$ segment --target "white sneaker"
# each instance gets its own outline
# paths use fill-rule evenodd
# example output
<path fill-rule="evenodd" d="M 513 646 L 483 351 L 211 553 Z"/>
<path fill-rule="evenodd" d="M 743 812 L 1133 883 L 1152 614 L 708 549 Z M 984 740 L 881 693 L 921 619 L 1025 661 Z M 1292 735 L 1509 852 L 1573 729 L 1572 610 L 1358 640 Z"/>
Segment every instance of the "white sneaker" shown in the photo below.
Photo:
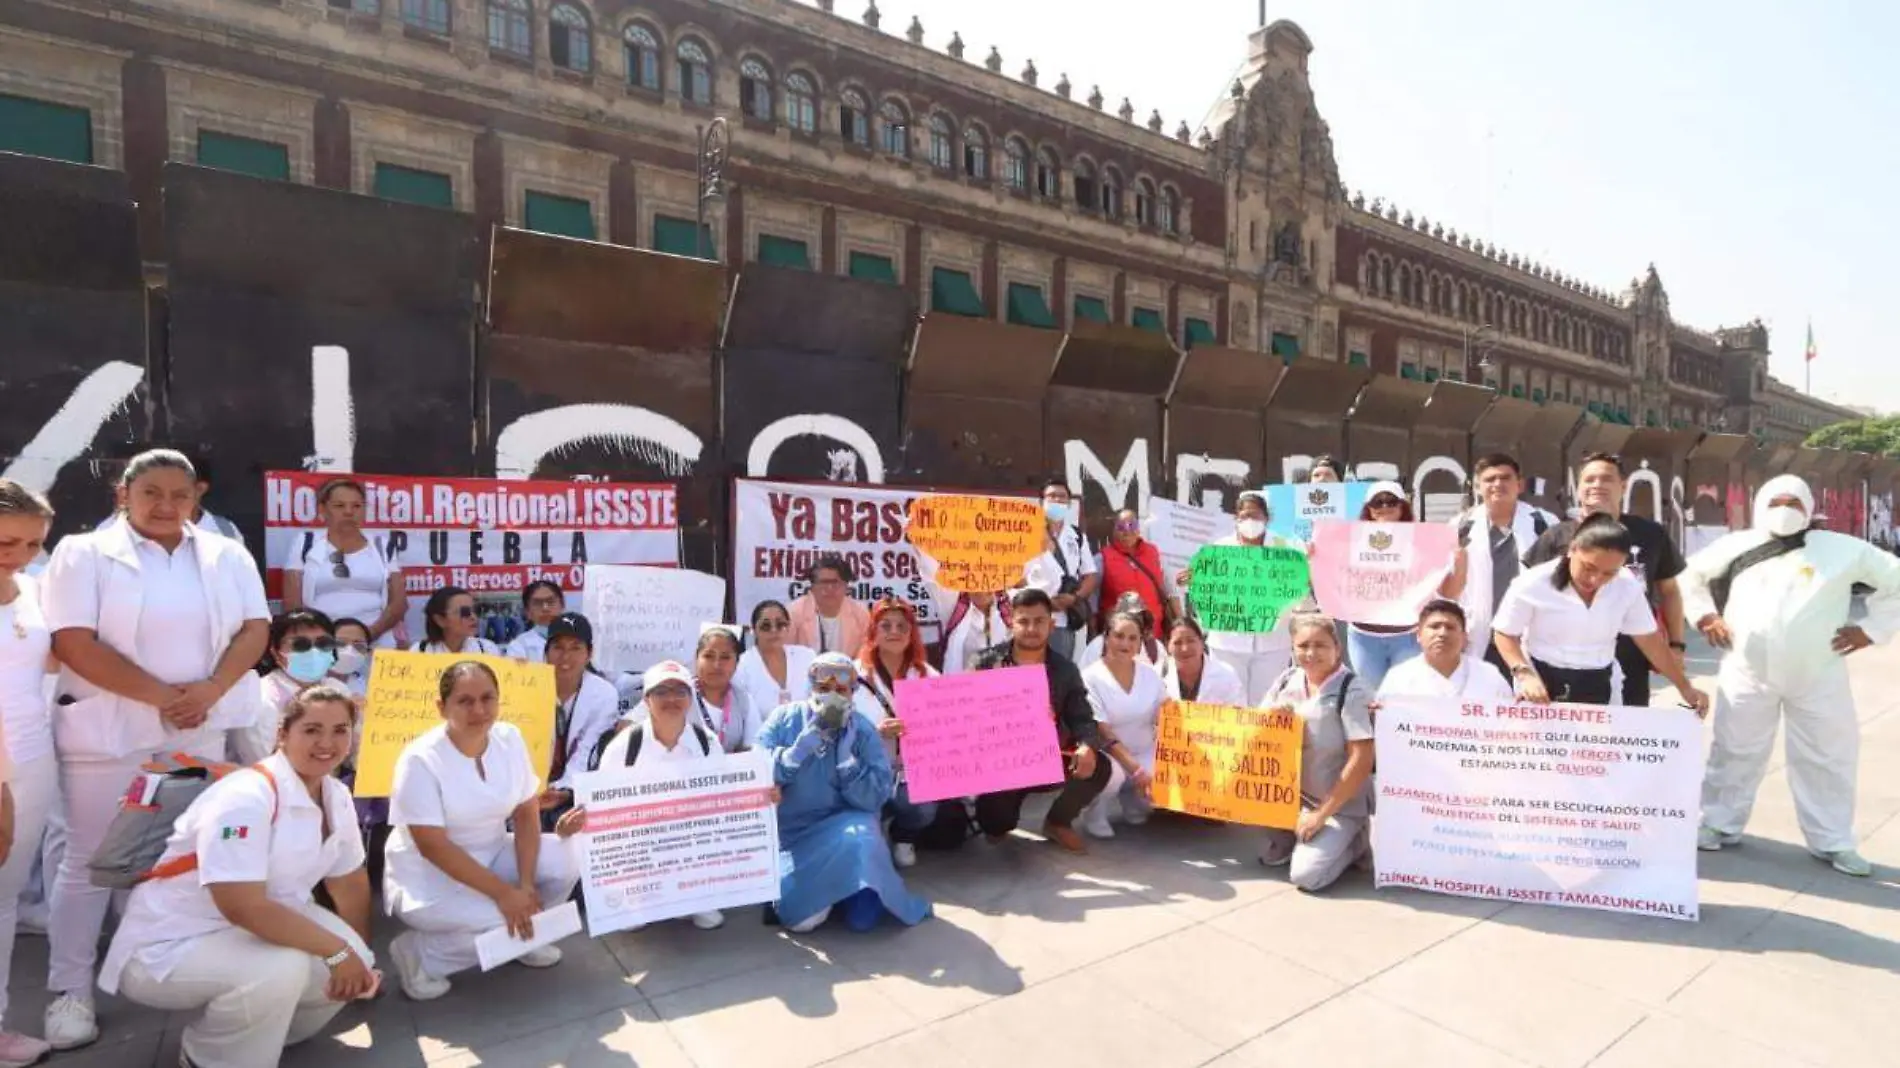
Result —
<path fill-rule="evenodd" d="M 419 949 L 415 944 L 415 933 L 406 931 L 392 940 L 389 950 L 395 965 L 401 987 L 406 996 L 415 1001 L 427 1001 L 441 998 L 449 992 L 451 984 L 448 979 L 431 975 L 424 969 Z"/>
<path fill-rule="evenodd" d="M 1705 825 L 1699 828 L 1697 839 L 1697 848 L 1702 851 L 1719 851 L 1727 845 L 1733 845 L 1740 842 L 1741 836 L 1737 834 L 1729 834 Z"/>
<path fill-rule="evenodd" d="M 557 945 L 550 944 L 527 951 L 517 958 L 518 962 L 524 966 L 537 969 L 549 968 L 559 964 L 563 958 L 563 953 Z"/>
<path fill-rule="evenodd" d="M 797 934 L 809 933 L 825 923 L 833 910 L 828 906 L 802 922 L 788 926 L 788 930 Z"/>
<path fill-rule="evenodd" d="M 93 1043 L 99 1037 L 94 1006 L 90 999 L 69 992 L 61 995 L 49 1005 L 44 1014 L 44 1040 L 56 1051 L 76 1049 Z"/>
<path fill-rule="evenodd" d="M 1113 839 L 1115 833 L 1107 815 L 1106 806 L 1091 805 L 1084 813 L 1080 822 L 1083 830 L 1093 837 L 1104 839 Z"/>
<path fill-rule="evenodd" d="M 10 1031 L 0 1031 L 0 1068 L 25 1068 L 38 1063 L 50 1055 L 51 1046 L 43 1040 Z"/>
<path fill-rule="evenodd" d="M 914 867 L 917 862 L 917 852 L 914 844 L 905 842 L 893 844 L 892 851 L 893 862 L 898 869 L 906 869 Z"/>
<path fill-rule="evenodd" d="M 1123 804 L 1123 815 L 1125 822 L 1131 826 L 1141 826 L 1148 822 L 1152 810 L 1143 806 L 1132 804 Z"/>
<path fill-rule="evenodd" d="M 726 922 L 722 911 L 714 910 L 695 914 L 690 918 L 693 924 L 698 930 L 709 931 L 719 929 Z"/>
<path fill-rule="evenodd" d="M 1813 852 L 1817 858 L 1828 861 L 1834 870 L 1846 875 L 1857 877 L 1866 877 L 1872 874 L 1872 865 L 1853 848 L 1829 853 Z"/>

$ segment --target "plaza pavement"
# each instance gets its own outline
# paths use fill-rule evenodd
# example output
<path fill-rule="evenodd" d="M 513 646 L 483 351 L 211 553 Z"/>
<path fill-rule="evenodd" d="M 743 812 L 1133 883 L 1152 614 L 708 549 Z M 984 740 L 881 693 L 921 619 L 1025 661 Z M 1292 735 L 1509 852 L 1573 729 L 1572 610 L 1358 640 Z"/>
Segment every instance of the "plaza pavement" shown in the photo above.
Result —
<path fill-rule="evenodd" d="M 342 1014 L 328 1033 L 288 1053 L 285 1066 L 520 1068 L 638 1064 L 644 1068 L 838 1068 L 1036 1065 L 1256 1068 L 1275 1066 L 1753 1066 L 1900 1064 L 1900 685 L 1900 647 L 1858 653 L 1852 669 L 1864 734 L 1858 823 L 1876 875 L 1861 881 L 1836 874 L 1802 850 L 1778 756 L 1744 846 L 1702 858 L 1700 923 L 1372 889 L 1370 874 L 1355 871 L 1325 895 L 1303 895 L 1254 861 L 1255 834 L 1159 818 L 1076 859 L 1027 834 L 997 850 L 977 840 L 955 854 L 926 854 L 911 880 L 937 903 L 937 917 L 916 928 L 793 936 L 762 926 L 756 908 L 733 912 L 725 929 L 705 934 L 681 922 L 599 940 L 569 939 L 563 964 L 543 973 L 515 967 L 459 977 L 447 999 L 419 1005 L 394 992 Z M 108 998 L 100 1003 L 106 1034 L 94 1048 L 54 1057 L 59 1068 L 174 1066 L 181 1020 Z M 35 1031 L 44 1002 L 44 939 L 21 938 L 14 967 L 13 1018 Z M 1705 676 L 1714 666 L 1704 649 L 1691 670 Z"/>

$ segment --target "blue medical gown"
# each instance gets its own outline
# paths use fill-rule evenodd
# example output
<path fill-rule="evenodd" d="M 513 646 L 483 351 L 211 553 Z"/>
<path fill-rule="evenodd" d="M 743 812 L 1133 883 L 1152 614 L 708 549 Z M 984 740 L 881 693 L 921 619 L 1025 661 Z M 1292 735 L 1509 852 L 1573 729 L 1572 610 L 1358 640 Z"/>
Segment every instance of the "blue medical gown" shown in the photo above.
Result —
<path fill-rule="evenodd" d="M 796 924 L 867 889 L 877 894 L 884 908 L 905 924 L 916 924 L 930 915 L 930 903 L 906 888 L 894 865 L 880 827 L 881 811 L 892 794 L 894 773 L 874 725 L 857 712 L 842 749 L 831 743 L 799 765 L 790 764 L 792 746 L 815 716 L 810 702 L 802 701 L 777 707 L 760 733 L 758 745 L 773 754 L 775 780 L 783 795 L 777 809 L 781 855 L 781 888 L 777 911 L 783 923 Z"/>

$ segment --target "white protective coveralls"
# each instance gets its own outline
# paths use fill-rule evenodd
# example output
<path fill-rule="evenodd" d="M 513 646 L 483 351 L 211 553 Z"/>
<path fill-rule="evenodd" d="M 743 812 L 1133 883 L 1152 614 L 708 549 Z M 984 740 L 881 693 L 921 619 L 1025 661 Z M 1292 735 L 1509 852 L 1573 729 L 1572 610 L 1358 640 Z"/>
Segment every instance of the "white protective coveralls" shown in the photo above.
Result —
<path fill-rule="evenodd" d="M 1734 578 L 1722 617 L 1732 636 L 1732 646 L 1720 663 L 1714 707 L 1713 741 L 1702 791 L 1703 825 L 1725 835 L 1739 835 L 1747 823 L 1772 750 L 1778 721 L 1786 711 L 1786 762 L 1799 824 L 1810 850 L 1822 855 L 1852 849 L 1859 730 L 1844 657 L 1830 647 L 1838 629 L 1848 624 L 1853 585 L 1858 582 L 1873 587 L 1860 628 L 1877 644 L 1900 632 L 1900 560 L 1859 538 L 1823 530 L 1808 530 L 1802 548 L 1752 565 Z M 1766 517 L 1770 501 L 1781 496 L 1797 497 L 1811 518 L 1814 497 L 1807 483 L 1794 475 L 1771 477 L 1755 495 L 1753 528 L 1724 536 L 1690 558 L 1680 580 L 1687 619 L 1694 623 L 1717 611 L 1710 586 L 1738 556 L 1770 541 Z"/>

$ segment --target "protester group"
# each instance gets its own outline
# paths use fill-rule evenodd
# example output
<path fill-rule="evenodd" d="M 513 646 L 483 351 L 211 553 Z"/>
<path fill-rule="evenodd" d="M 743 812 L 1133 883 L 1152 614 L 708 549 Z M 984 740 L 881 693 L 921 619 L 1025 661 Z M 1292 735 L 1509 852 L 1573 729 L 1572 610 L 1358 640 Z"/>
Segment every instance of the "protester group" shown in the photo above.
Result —
<path fill-rule="evenodd" d="M 1900 561 L 1859 539 L 1815 528 L 1813 493 L 1796 477 L 1772 477 L 1756 495 L 1753 523 L 1684 560 L 1662 526 L 1626 512 L 1619 458 L 1592 454 L 1578 466 L 1576 516 L 1560 519 L 1525 502 L 1518 463 L 1494 454 L 1473 465 L 1473 493 L 1425 587 L 1367 618 L 1334 618 L 1321 580 L 1260 626 L 1228 630 L 1195 566 L 1168 566 L 1138 510 L 1119 511 L 1099 552 L 1089 541 L 1072 486 L 1059 478 L 1040 488 L 1040 550 L 994 591 L 930 586 L 930 600 L 853 600 L 853 562 L 819 551 L 794 598 L 760 600 L 636 673 L 602 669 L 592 621 L 556 581 L 533 581 L 518 592 L 525 628 L 503 646 L 485 637 L 476 594 L 448 585 L 427 596 L 421 634 L 405 634 L 409 585 L 365 515 L 365 485 L 340 475 L 317 489 L 322 527 L 284 567 L 280 609 L 273 614 L 261 572 L 232 525 L 205 511 L 207 484 L 185 455 L 154 449 L 126 465 L 110 519 L 47 548 L 53 509 L 30 489 L 0 480 L 0 716 L 4 721 L 0 965 L 9 962 L 23 900 L 50 904 L 45 1038 L 0 1031 L 0 1068 L 92 1043 L 100 1034 L 95 989 L 191 1016 L 181 1062 L 199 1067 L 268 1065 L 390 979 L 412 1000 L 443 998 L 459 975 L 500 958 L 543 969 L 562 960 L 547 923 L 576 900 L 602 820 L 586 803 L 601 773 L 685 781 L 707 768 L 758 768 L 777 847 L 767 919 L 798 935 L 835 921 L 855 931 L 926 921 L 932 908 L 902 874 L 919 862 L 954 866 L 959 848 L 1025 848 L 1019 831 L 1030 795 L 1053 794 L 1035 832 L 1070 854 L 1142 826 L 1167 808 L 1156 763 L 1172 713 L 1189 705 L 1266 710 L 1296 723 L 1297 796 L 1288 825 L 1259 830 L 1258 859 L 1306 892 L 1324 891 L 1355 865 L 1374 866 L 1381 707 L 1417 697 L 1522 706 L 1650 707 L 1652 671 L 1673 685 L 1678 701 L 1648 710 L 1654 716 L 1706 716 L 1711 702 L 1685 674 L 1688 626 L 1722 650 L 1696 846 L 1711 851 L 1738 843 L 1784 720 L 1791 786 L 1807 848 L 1843 874 L 1868 874 L 1853 835 L 1858 729 L 1842 656 L 1900 631 Z M 1014 669 L 1044 681 L 1056 773 L 963 796 L 933 797 L 906 770 L 907 703 L 922 681 Z M 364 724 L 378 715 L 370 680 L 415 654 L 440 719 L 401 744 L 386 789 L 371 789 Z M 1214 552 L 1325 562 L 1321 546 L 1273 531 L 1270 493 L 1246 490 Z M 1403 484 L 1373 482 L 1351 524 L 1383 546 L 1425 526 Z M 507 703 L 509 664 L 545 665 L 553 680 L 552 739 L 527 736 Z M 370 948 L 376 900 L 397 932 L 381 966 Z M 673 913 L 704 930 L 724 924 L 720 908 Z M 1312 482 L 1340 482 L 1341 464 L 1320 458 Z M 1859 622 L 1850 621 L 1855 586 L 1870 588 Z M 117 887 L 120 919 L 101 954 Z"/>

